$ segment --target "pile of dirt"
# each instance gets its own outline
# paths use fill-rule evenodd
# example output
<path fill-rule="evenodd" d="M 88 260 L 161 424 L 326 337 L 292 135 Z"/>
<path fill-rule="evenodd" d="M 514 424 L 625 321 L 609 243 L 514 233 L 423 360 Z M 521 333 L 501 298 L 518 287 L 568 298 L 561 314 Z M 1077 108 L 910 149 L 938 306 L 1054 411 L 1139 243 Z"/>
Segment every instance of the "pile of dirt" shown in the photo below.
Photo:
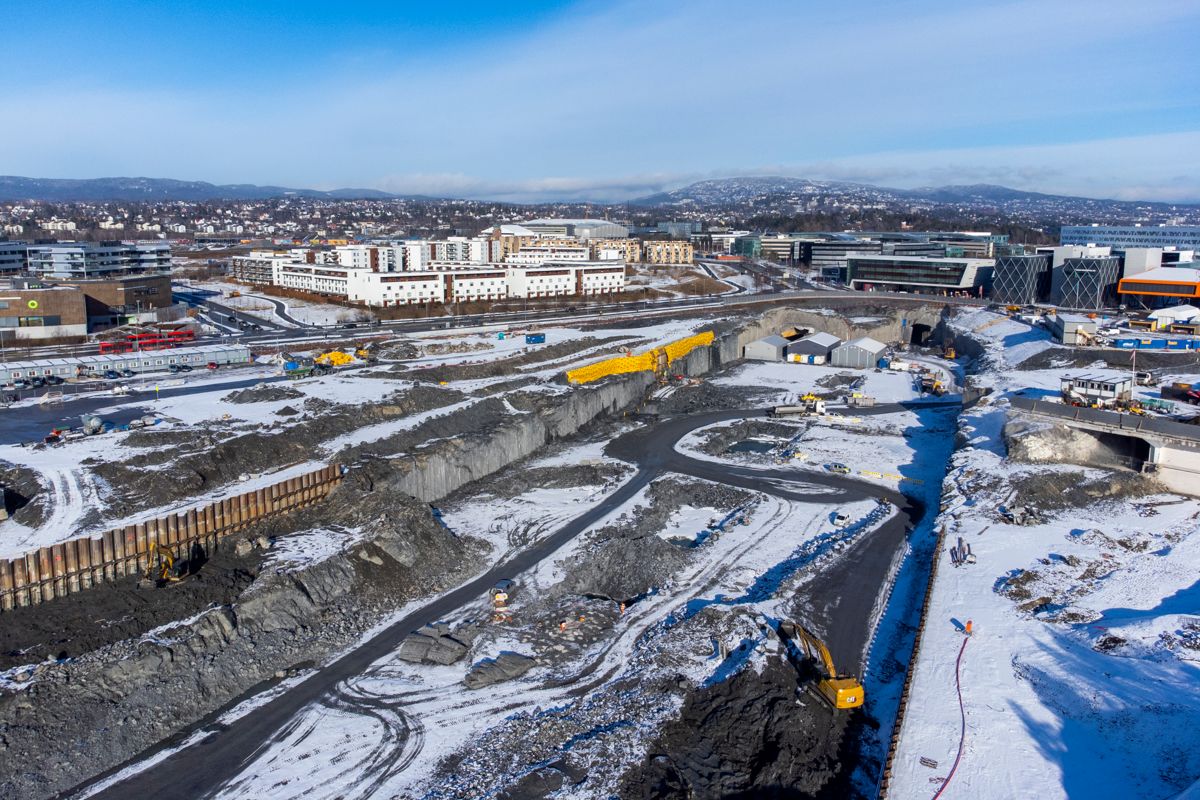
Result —
<path fill-rule="evenodd" d="M 647 492 L 648 506 L 639 506 L 613 523 L 589 535 L 586 543 L 559 565 L 567 577 L 550 591 L 555 598 L 568 594 L 606 598 L 620 602 L 629 601 L 662 585 L 690 559 L 689 551 L 662 538 L 659 534 L 667 528 L 669 518 L 683 506 L 731 510 L 748 502 L 754 497 L 753 493 L 732 487 L 699 481 L 668 478 L 653 483 Z"/>
<path fill-rule="evenodd" d="M 232 392 L 222 398 L 222 401 L 237 404 L 242 404 L 297 399 L 303 397 L 303 393 L 294 388 L 275 384 L 262 383 L 256 386 Z"/>
<path fill-rule="evenodd" d="M 797 703 L 797 672 L 786 660 L 772 656 L 759 674 L 746 668 L 727 680 L 689 692 L 678 718 L 664 727 L 642 764 L 627 772 L 622 780 L 619 797 L 652 800 L 695 797 L 813 798 L 841 770 L 838 753 L 846 718 L 811 696 L 802 705 Z"/>
<path fill-rule="evenodd" d="M 718 456 L 725 455 L 731 446 L 750 438 L 763 438 L 784 441 L 792 438 L 805 429 L 793 425 L 761 420 L 747 420 L 725 427 L 718 428 L 708 432 L 707 437 L 700 447 L 701 451 L 707 454 Z"/>
<path fill-rule="evenodd" d="M 1016 491 L 1014 503 L 1044 512 L 1087 507 L 1100 502 L 1124 500 L 1130 498 L 1159 494 L 1167 491 L 1162 485 L 1150 477 L 1131 472 L 1116 472 L 1092 479 L 1083 470 L 1057 471 L 1045 470 L 1014 477 L 1012 484 Z"/>
<path fill-rule="evenodd" d="M 1051 347 L 1037 353 L 1020 363 L 1021 369 L 1054 369 L 1072 367 L 1089 367 L 1103 362 L 1103 366 L 1116 369 L 1129 370 L 1131 366 L 1131 351 L 1127 350 L 1057 347 Z M 1193 351 L 1161 352 L 1138 350 L 1137 355 L 1137 365 L 1139 370 L 1174 369 L 1194 372 L 1200 361 Z"/>
<path fill-rule="evenodd" d="M 729 409 L 740 409 L 758 407 L 766 407 L 773 404 L 778 391 L 767 389 L 758 389 L 742 386 L 726 386 L 715 384 L 710 381 L 705 381 L 695 385 L 680 386 L 671 394 L 657 403 L 659 413 L 665 415 L 686 414 Z"/>
<path fill-rule="evenodd" d="M 46 510 L 43 503 L 45 488 L 40 479 L 37 472 L 28 468 L 0 460 L 0 499 L 10 519 L 29 527 L 38 527 L 44 522 Z"/>
<path fill-rule="evenodd" d="M 420 350 L 414 343 L 405 341 L 388 342 L 376 351 L 376 357 L 382 361 L 398 361 L 411 360 L 416 358 L 420 355 Z"/>

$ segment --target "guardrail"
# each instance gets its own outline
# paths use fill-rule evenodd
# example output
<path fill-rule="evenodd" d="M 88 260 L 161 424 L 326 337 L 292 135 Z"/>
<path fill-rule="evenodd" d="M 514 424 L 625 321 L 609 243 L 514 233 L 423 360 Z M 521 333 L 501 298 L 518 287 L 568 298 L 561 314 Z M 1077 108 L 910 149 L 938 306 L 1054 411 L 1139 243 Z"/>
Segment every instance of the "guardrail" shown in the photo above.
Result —
<path fill-rule="evenodd" d="M 145 572 L 157 559 L 157 549 L 160 545 L 170 549 L 176 559 L 188 559 L 196 545 L 209 554 L 219 545 L 220 540 L 264 518 L 289 512 L 324 499 L 342 481 L 343 471 L 340 465 L 329 465 L 305 474 L 208 504 L 108 531 L 98 535 L 73 539 L 26 553 L 13 559 L 0 559 L 0 611 L 35 605 Z"/>

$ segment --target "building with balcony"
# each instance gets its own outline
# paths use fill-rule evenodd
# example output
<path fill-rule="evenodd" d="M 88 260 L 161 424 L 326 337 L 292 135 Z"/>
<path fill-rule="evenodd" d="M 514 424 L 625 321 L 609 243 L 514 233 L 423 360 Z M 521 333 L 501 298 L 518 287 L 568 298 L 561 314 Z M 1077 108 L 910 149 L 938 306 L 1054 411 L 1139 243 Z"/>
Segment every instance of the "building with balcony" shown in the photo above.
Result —
<path fill-rule="evenodd" d="M 54 242 L 27 245 L 27 269 L 31 274 L 48 278 L 93 278 L 125 273 L 137 273 L 169 271 L 171 263 L 170 245 L 165 242 Z"/>
<path fill-rule="evenodd" d="M 692 264 L 694 260 L 694 247 L 689 241 L 669 240 L 650 240 L 643 243 L 642 248 L 642 258 L 645 263 L 660 265 L 679 264 Z"/>

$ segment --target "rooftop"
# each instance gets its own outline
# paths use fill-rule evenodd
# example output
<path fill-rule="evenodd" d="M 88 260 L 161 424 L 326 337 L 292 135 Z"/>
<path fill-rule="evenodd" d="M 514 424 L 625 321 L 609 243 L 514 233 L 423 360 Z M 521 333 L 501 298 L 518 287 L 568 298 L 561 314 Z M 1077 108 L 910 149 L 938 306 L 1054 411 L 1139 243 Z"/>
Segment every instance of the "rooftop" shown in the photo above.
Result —
<path fill-rule="evenodd" d="M 1200 283 L 1200 269 L 1181 267 L 1159 267 L 1125 278 L 1124 281 L 1143 282 L 1174 283 L 1186 284 L 1191 283 Z"/>

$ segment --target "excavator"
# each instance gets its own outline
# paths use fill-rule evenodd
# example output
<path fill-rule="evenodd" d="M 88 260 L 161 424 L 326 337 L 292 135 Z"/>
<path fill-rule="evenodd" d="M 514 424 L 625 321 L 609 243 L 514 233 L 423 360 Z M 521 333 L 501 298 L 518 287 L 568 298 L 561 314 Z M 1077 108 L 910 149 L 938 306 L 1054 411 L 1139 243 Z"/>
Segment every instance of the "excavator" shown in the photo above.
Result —
<path fill-rule="evenodd" d="M 153 552 L 157 559 L 152 559 L 149 563 L 143 580 L 148 583 L 152 582 L 157 586 L 161 586 L 182 581 L 184 578 L 176 575 L 175 568 L 176 559 L 172 550 L 164 545 L 156 544 Z"/>
<path fill-rule="evenodd" d="M 782 640 L 788 645 L 789 652 L 795 650 L 813 660 L 817 663 L 821 676 L 817 684 L 817 694 L 834 708 L 840 710 L 847 710 L 859 707 L 864 703 L 864 689 L 861 683 L 853 676 L 837 674 L 830 651 L 820 638 L 802 626 L 790 621 L 783 621 L 777 627 Z"/>

